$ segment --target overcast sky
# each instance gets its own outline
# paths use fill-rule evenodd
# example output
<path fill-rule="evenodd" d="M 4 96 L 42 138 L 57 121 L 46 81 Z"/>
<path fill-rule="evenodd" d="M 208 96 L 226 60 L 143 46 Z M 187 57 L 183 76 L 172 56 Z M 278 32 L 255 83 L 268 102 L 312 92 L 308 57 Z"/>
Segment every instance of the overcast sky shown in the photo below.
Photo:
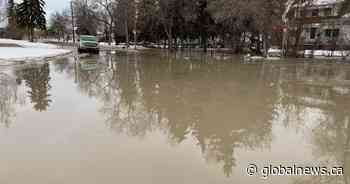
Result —
<path fill-rule="evenodd" d="M 45 0 L 46 4 L 46 9 L 47 17 L 51 17 L 49 16 L 56 11 L 61 11 L 65 9 L 70 7 L 70 0 Z"/>

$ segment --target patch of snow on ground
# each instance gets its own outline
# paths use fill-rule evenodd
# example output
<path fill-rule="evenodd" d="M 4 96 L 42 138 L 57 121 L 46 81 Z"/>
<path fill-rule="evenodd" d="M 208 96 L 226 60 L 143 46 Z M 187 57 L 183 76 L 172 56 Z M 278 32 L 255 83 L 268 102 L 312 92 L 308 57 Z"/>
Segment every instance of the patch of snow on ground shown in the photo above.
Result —
<path fill-rule="evenodd" d="M 34 43 L 26 41 L 21 40 L 1 39 L 0 40 L 0 44 L 15 44 L 21 47 L 1 47 L 0 50 L 0 63 L 11 61 L 24 61 L 42 59 L 59 56 L 62 55 L 67 54 L 71 52 L 70 50 L 60 49 L 55 45 L 50 44 L 38 43 Z"/>
<path fill-rule="evenodd" d="M 16 48 L 2 47 L 4 48 L 0 48 L 0 59 L 6 60 L 21 59 L 39 58 L 46 57 L 54 57 L 54 56 L 63 54 L 67 53 L 67 50 L 61 49 L 55 49 L 35 48 Z"/>
<path fill-rule="evenodd" d="M 304 102 L 304 103 L 318 106 L 325 105 L 336 105 L 332 102 L 320 99 L 318 99 L 310 97 L 302 97 L 298 99 L 300 100 L 298 101 Z"/>
<path fill-rule="evenodd" d="M 0 39 L 0 43 L 7 44 L 14 44 L 18 45 L 22 47 L 29 48 L 39 48 L 54 49 L 59 48 L 56 45 L 50 44 L 41 43 L 25 41 L 26 40 L 20 40 L 4 39 Z"/>
<path fill-rule="evenodd" d="M 350 90 L 348 88 L 342 87 L 334 87 L 333 90 L 334 91 L 341 95 L 346 95 L 350 93 Z"/>
<path fill-rule="evenodd" d="M 109 43 L 104 42 L 100 42 L 99 45 L 102 47 L 109 48 L 122 49 L 126 49 L 126 43 L 122 43 L 117 45 L 115 43 L 111 43 L 111 45 L 107 44 Z M 140 45 L 136 45 L 136 50 L 142 50 L 149 49 L 145 47 Z M 135 45 L 132 45 L 130 44 L 128 49 L 133 50 L 131 49 L 135 49 Z"/>
<path fill-rule="evenodd" d="M 350 54 L 348 51 L 337 51 L 321 50 L 314 50 L 313 53 L 314 56 L 322 56 L 331 57 L 329 56 L 338 57 L 342 57 L 346 56 Z M 312 51 L 310 50 L 305 50 L 304 54 L 307 55 L 311 55 L 312 53 Z"/>
<path fill-rule="evenodd" d="M 281 53 L 283 51 L 281 49 L 271 48 L 267 51 L 270 52 Z"/>

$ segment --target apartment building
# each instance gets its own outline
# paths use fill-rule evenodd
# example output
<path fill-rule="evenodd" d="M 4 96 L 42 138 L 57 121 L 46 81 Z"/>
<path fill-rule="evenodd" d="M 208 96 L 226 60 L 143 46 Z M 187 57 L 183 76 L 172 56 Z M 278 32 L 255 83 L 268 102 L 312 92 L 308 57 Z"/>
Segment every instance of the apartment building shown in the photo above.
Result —
<path fill-rule="evenodd" d="M 300 7 L 296 7 L 295 15 L 297 22 L 302 23 L 303 27 L 302 37 L 303 43 L 306 48 L 310 46 L 317 47 L 320 49 L 326 49 L 342 47 L 349 47 L 350 45 L 349 38 L 350 40 L 350 16 L 339 16 L 339 8 L 340 10 L 342 0 L 317 0 L 311 4 L 304 4 Z"/>

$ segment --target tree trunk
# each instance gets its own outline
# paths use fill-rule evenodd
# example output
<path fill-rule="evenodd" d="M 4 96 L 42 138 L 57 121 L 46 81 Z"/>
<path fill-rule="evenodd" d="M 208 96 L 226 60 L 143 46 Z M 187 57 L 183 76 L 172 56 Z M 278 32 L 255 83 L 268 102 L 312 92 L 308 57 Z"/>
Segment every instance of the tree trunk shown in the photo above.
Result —
<path fill-rule="evenodd" d="M 173 48 L 172 38 L 172 34 L 171 29 L 167 32 L 168 42 L 168 48 L 171 52 Z"/>
<path fill-rule="evenodd" d="M 206 32 L 202 32 L 201 39 L 202 44 L 201 42 L 201 44 L 203 48 L 203 50 L 206 54 L 207 50 L 207 33 Z"/>
<path fill-rule="evenodd" d="M 174 42 L 175 50 L 179 50 L 178 49 L 177 37 L 175 35 Z"/>
<path fill-rule="evenodd" d="M 184 49 L 184 42 L 182 38 L 180 38 L 181 51 L 182 50 Z"/>
<path fill-rule="evenodd" d="M 264 36 L 264 44 L 266 57 L 268 54 L 268 52 L 271 46 L 271 41 L 269 36 L 268 33 L 265 33 Z"/>
<path fill-rule="evenodd" d="M 129 36 L 128 25 L 128 21 L 126 17 L 124 21 L 126 22 L 124 22 L 125 26 L 125 31 L 126 43 L 126 47 L 129 48 Z"/>
<path fill-rule="evenodd" d="M 287 56 L 288 48 L 289 32 L 288 28 L 284 28 L 283 32 L 282 45 L 282 54 L 285 58 Z"/>
<path fill-rule="evenodd" d="M 109 28 L 108 39 L 108 44 L 111 45 L 112 39 L 113 35 L 112 37 L 113 31 L 113 24 L 114 20 L 112 19 L 111 19 Z"/>
<path fill-rule="evenodd" d="M 302 33 L 303 29 L 303 25 L 300 21 L 300 23 L 298 23 L 297 29 L 295 37 L 295 41 L 293 49 L 293 56 L 297 56 L 298 54 L 300 42 L 300 40 Z"/>
<path fill-rule="evenodd" d="M 29 35 L 28 33 L 29 37 L 30 42 L 34 42 L 34 28 L 30 26 L 29 29 Z"/>

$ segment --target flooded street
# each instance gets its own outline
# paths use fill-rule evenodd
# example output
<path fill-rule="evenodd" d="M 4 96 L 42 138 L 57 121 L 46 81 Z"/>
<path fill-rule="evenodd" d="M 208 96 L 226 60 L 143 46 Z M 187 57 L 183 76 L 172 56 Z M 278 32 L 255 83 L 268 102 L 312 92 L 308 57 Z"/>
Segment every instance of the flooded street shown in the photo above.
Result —
<path fill-rule="evenodd" d="M 339 64 L 327 62 L 279 61 L 260 63 L 243 63 L 239 57 L 220 55 L 179 54 L 175 55 L 147 52 L 127 54 L 121 53 L 113 54 L 103 53 L 99 56 L 90 56 L 79 60 L 72 58 L 61 59 L 47 63 L 0 67 L 0 184 L 28 183 L 43 184 L 61 184 L 65 183 L 84 184 L 116 184 L 231 184 L 235 183 L 250 184 L 279 184 L 284 183 L 297 184 L 328 183 L 346 184 L 350 182 L 350 132 L 350 64 Z M 261 175 L 248 176 L 247 167 L 251 164 L 256 164 L 259 169 L 271 165 L 286 165 L 344 167 L 344 176 L 273 176 L 263 179 Z"/>

